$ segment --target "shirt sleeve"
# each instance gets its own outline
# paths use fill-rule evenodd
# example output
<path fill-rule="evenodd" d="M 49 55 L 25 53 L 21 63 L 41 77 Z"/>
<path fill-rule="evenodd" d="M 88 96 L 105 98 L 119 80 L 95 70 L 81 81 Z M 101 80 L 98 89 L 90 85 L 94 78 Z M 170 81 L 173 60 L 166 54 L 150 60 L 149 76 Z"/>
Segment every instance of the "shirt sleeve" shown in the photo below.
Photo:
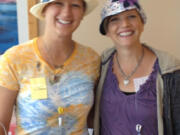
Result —
<path fill-rule="evenodd" d="M 19 88 L 18 82 L 16 76 L 15 70 L 15 66 L 13 66 L 13 62 L 10 62 L 7 57 L 5 53 L 4 55 L 0 56 L 0 86 L 4 87 L 10 90 L 18 90 Z"/>

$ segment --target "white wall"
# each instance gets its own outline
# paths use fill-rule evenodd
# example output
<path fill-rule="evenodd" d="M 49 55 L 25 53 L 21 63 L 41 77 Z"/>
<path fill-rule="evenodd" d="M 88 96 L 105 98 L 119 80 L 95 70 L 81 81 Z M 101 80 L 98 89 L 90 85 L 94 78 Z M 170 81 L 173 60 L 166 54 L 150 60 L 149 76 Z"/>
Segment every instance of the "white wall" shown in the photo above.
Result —
<path fill-rule="evenodd" d="M 25 41 L 29 40 L 28 24 L 28 17 L 27 4 L 27 0 L 16 0 L 17 8 L 18 28 L 18 39 L 19 43 L 25 42 Z"/>
<path fill-rule="evenodd" d="M 152 0 L 146 0 L 141 0 L 148 17 L 148 22 L 145 28 L 145 31 L 143 37 L 143 41 L 145 41 L 151 45 L 162 50 L 164 50 L 180 58 L 180 13 L 179 15 L 180 9 L 180 1 L 178 0 L 153 0 L 157 3 L 153 3 Z"/>

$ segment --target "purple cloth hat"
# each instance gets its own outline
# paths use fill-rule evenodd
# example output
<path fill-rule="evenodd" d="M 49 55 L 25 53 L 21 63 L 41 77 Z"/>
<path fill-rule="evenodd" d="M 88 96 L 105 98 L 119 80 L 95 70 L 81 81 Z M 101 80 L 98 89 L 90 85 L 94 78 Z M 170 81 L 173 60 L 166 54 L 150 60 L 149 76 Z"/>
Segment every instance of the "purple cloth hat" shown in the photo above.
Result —
<path fill-rule="evenodd" d="M 105 27 L 104 23 L 106 18 L 110 16 L 115 15 L 128 10 L 135 9 L 137 10 L 140 15 L 142 19 L 144 24 L 146 23 L 146 16 L 143 9 L 142 8 L 139 3 L 138 0 L 107 0 L 106 4 L 105 2 L 103 9 L 102 7 L 101 16 L 100 32 L 102 35 L 106 35 L 106 32 L 104 27 Z"/>

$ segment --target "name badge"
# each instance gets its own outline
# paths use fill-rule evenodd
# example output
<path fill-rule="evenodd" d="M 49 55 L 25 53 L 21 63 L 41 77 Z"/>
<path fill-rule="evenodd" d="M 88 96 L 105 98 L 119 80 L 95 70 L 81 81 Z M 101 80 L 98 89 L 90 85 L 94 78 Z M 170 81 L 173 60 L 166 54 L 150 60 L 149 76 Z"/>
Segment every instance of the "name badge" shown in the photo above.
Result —
<path fill-rule="evenodd" d="M 42 99 L 47 99 L 47 92 L 46 79 L 44 78 L 34 78 L 30 79 L 31 94 L 31 98 L 35 100 Z"/>

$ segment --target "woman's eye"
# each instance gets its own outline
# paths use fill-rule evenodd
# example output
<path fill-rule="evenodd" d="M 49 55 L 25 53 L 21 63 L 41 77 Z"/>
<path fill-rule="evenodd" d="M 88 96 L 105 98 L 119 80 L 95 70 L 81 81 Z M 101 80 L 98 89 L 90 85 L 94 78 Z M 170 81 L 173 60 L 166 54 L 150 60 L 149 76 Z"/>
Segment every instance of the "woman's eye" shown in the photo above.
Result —
<path fill-rule="evenodd" d="M 129 15 L 128 18 L 136 18 L 136 15 Z"/>
<path fill-rule="evenodd" d="M 73 5 L 72 3 L 72 7 L 77 7 L 78 8 L 82 6 L 79 4 L 74 3 Z"/>
<path fill-rule="evenodd" d="M 110 22 L 114 22 L 119 20 L 119 19 L 115 17 L 113 18 L 112 18 L 108 21 Z"/>

